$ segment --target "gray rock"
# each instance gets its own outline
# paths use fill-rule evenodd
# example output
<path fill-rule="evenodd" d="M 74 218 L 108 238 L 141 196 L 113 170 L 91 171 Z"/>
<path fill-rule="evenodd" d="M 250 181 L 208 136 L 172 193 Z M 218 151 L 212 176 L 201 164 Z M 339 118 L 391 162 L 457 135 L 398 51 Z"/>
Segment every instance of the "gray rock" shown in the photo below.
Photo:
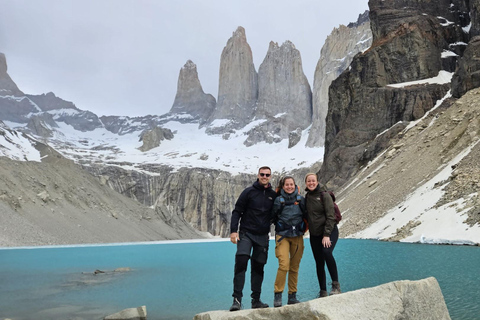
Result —
<path fill-rule="evenodd" d="M 414 1 L 373 0 L 369 2 L 373 42 L 371 48 L 364 53 L 356 55 L 349 69 L 332 82 L 329 91 L 329 108 L 326 121 L 326 131 L 324 164 L 318 174 L 322 178 L 322 182 L 330 182 L 331 187 L 342 185 L 347 179 L 355 174 L 360 166 L 373 159 L 376 153 L 370 153 L 368 158 L 363 151 L 374 141 L 378 134 L 388 129 L 400 121 L 409 121 L 419 119 L 436 104 L 439 99 L 443 98 L 450 88 L 449 84 L 434 84 L 392 88 L 387 85 L 435 77 L 443 67 L 441 52 L 450 48 L 449 44 L 460 42 L 466 35 L 461 29 L 462 23 L 461 16 L 469 13 L 458 11 L 452 12 L 449 8 L 450 1 L 443 0 L 436 2 L 426 1 Z M 439 16 L 454 22 L 450 25 L 442 25 Z M 379 148 L 372 148 L 379 152 Z"/>
<path fill-rule="evenodd" d="M 146 306 L 141 306 L 141 307 L 125 309 L 119 312 L 112 315 L 110 315 L 104 318 L 104 320 L 145 320 L 147 319 L 147 315 Z"/>
<path fill-rule="evenodd" d="M 218 119 L 224 119 L 229 120 L 228 125 L 223 125 L 226 130 L 233 128 L 237 129 L 242 127 L 250 121 L 253 117 L 254 109 L 258 94 L 257 73 L 254 66 L 252 52 L 250 47 L 247 42 L 244 27 L 238 27 L 223 50 L 221 55 L 219 77 L 219 90 L 216 108 L 209 120 L 210 124 Z"/>
<path fill-rule="evenodd" d="M 152 149 L 158 147 L 163 140 L 170 140 L 174 138 L 173 132 L 169 129 L 156 127 L 151 130 L 149 130 L 143 133 L 140 139 L 143 143 L 143 145 L 137 149 L 141 150 L 140 151 L 144 152 Z"/>
<path fill-rule="evenodd" d="M 471 22 L 470 35 L 472 38 L 480 35 L 480 0 L 472 0 L 469 2 L 470 6 L 470 14 Z"/>
<path fill-rule="evenodd" d="M 177 91 L 173 105 L 170 111 L 171 114 L 186 114 L 191 115 L 193 119 L 199 120 L 201 124 L 207 120 L 215 109 L 216 102 L 214 97 L 210 94 L 205 94 L 199 80 L 196 66 L 192 61 L 188 60 L 184 66 L 180 71 L 177 87 Z"/>
<path fill-rule="evenodd" d="M 50 92 L 46 94 L 36 95 L 26 95 L 31 100 L 43 111 L 47 111 L 63 109 L 73 109 L 78 111 L 79 109 L 75 107 L 75 106 L 72 102 L 64 100 L 58 97 L 56 97 L 54 93 Z"/>
<path fill-rule="evenodd" d="M 480 36 L 475 36 L 469 43 L 466 49 L 462 58 L 460 59 L 457 71 L 455 73 L 452 79 L 452 97 L 458 98 L 465 94 L 469 90 L 480 87 Z"/>
<path fill-rule="evenodd" d="M 98 177 L 110 177 L 105 182 L 110 187 L 120 193 L 136 200 L 146 206 L 154 206 L 157 214 L 169 226 L 179 230 L 185 222 L 192 226 L 197 230 L 225 237 L 230 233 L 230 222 L 232 205 L 244 188 L 252 184 L 255 179 L 255 175 L 244 174 L 234 175 L 223 171 L 200 168 L 183 168 L 175 172 L 168 166 L 157 166 L 151 165 L 143 169 L 147 172 L 155 172 L 155 175 L 145 174 L 138 171 L 128 171 L 114 166 L 108 167 L 93 166 L 84 167 Z"/>
<path fill-rule="evenodd" d="M 352 23 L 347 26 L 341 25 L 333 30 L 326 40 L 321 50 L 320 56 L 315 71 L 312 97 L 313 109 L 312 127 L 306 145 L 309 147 L 320 147 L 324 145 L 325 136 L 326 120 L 328 109 L 328 90 L 331 82 L 347 69 L 356 54 L 364 51 L 371 46 L 372 40 L 372 34 L 370 28 L 370 23 L 367 10 L 366 12 L 360 15 L 356 23 Z"/>
<path fill-rule="evenodd" d="M 45 138 L 52 137 L 54 128 L 58 128 L 58 126 L 54 119 L 52 115 L 48 113 L 43 113 L 37 114 L 31 116 L 27 126 L 31 133 L 38 136 Z"/>
<path fill-rule="evenodd" d="M 357 290 L 323 298 L 316 299 L 302 303 L 275 308 L 242 310 L 234 312 L 224 311 L 214 311 L 197 314 L 193 320 L 212 320 L 269 319 L 284 320 L 336 319 L 349 320 L 368 319 L 373 320 L 396 319 L 448 320 L 450 317 L 440 288 L 436 279 L 431 277 L 426 279 L 415 281 L 397 281 L 370 288 Z"/>
<path fill-rule="evenodd" d="M 7 72 L 7 67 L 6 58 L 4 54 L 0 52 L 0 96 L 7 96 L 11 95 L 17 97 L 24 96 L 24 93 L 21 91 L 19 89 L 12 79 L 10 77 Z"/>
<path fill-rule="evenodd" d="M 311 89 L 303 70 L 300 52 L 295 47 L 293 43 L 289 41 L 285 41 L 281 46 L 274 42 L 270 42 L 268 51 L 259 69 L 258 76 L 259 92 L 255 115 L 256 119 L 272 118 L 283 113 L 284 122 L 289 131 L 294 130 L 299 127 L 303 129 L 310 125 L 312 113 L 311 106 Z"/>
<path fill-rule="evenodd" d="M 290 132 L 305 129 L 311 124 L 312 113 L 311 100 L 311 90 L 307 79 L 303 72 L 300 53 L 290 41 L 287 41 L 280 46 L 277 43 L 271 42 L 266 56 L 259 69 L 258 78 L 258 100 L 256 104 L 255 119 L 265 119 L 266 121 L 248 132 L 248 137 L 245 143 L 248 146 L 261 141 L 271 142 L 278 142 L 284 139 L 289 138 Z"/>

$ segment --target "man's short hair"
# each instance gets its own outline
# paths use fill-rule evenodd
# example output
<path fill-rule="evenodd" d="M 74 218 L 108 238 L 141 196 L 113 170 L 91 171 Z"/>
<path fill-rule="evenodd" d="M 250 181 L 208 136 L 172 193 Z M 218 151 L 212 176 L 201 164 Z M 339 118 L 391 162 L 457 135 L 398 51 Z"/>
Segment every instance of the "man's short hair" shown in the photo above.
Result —
<path fill-rule="evenodd" d="M 258 172 L 259 174 L 261 170 L 267 169 L 271 172 L 272 171 L 270 167 L 266 166 L 263 166 L 259 168 Z"/>

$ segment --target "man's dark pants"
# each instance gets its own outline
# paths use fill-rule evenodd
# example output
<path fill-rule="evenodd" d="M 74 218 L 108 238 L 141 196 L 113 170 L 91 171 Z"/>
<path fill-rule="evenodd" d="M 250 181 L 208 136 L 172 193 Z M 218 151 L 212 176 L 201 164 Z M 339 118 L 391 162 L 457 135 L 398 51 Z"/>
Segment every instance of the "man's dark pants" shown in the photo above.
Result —
<path fill-rule="evenodd" d="M 247 232 L 241 232 L 239 234 L 240 239 L 237 243 L 237 250 L 235 258 L 234 279 L 233 281 L 234 287 L 233 297 L 241 299 L 243 295 L 243 291 L 245 280 L 245 274 L 247 269 L 248 261 L 251 257 L 251 288 L 252 292 L 251 297 L 254 299 L 260 299 L 261 289 L 264 276 L 264 267 L 267 261 L 269 242 L 268 234 L 264 235 L 257 235 Z"/>

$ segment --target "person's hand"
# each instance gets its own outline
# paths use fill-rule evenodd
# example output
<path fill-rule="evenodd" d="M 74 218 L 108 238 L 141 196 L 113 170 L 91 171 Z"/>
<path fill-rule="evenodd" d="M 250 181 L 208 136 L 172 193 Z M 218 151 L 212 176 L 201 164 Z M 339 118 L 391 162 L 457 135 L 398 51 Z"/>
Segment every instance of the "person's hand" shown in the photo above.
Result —
<path fill-rule="evenodd" d="M 324 236 L 322 240 L 322 245 L 326 248 L 332 247 L 331 246 L 331 244 L 330 237 L 326 236 Z"/>
<path fill-rule="evenodd" d="M 230 241 L 235 244 L 236 244 L 239 239 L 240 241 L 240 239 L 237 232 L 234 232 L 230 234 Z"/>

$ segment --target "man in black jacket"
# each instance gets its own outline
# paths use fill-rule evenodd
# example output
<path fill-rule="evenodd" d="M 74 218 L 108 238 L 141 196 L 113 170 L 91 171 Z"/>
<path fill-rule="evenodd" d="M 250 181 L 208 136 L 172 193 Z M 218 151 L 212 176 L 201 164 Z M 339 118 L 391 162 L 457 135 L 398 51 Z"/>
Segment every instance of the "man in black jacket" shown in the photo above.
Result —
<path fill-rule="evenodd" d="M 271 171 L 270 167 L 263 167 L 259 168 L 256 182 L 242 192 L 237 201 L 231 217 L 231 231 L 230 238 L 231 242 L 237 245 L 235 260 L 233 287 L 233 303 L 229 311 L 236 311 L 241 309 L 241 303 L 246 272 L 249 259 L 251 259 L 251 288 L 252 292 L 251 297 L 252 308 L 268 308 L 268 304 L 263 303 L 260 299 L 261 290 L 264 274 L 264 267 L 267 261 L 269 241 L 268 234 L 270 230 L 271 212 L 276 193 L 272 188 L 270 183 Z"/>

